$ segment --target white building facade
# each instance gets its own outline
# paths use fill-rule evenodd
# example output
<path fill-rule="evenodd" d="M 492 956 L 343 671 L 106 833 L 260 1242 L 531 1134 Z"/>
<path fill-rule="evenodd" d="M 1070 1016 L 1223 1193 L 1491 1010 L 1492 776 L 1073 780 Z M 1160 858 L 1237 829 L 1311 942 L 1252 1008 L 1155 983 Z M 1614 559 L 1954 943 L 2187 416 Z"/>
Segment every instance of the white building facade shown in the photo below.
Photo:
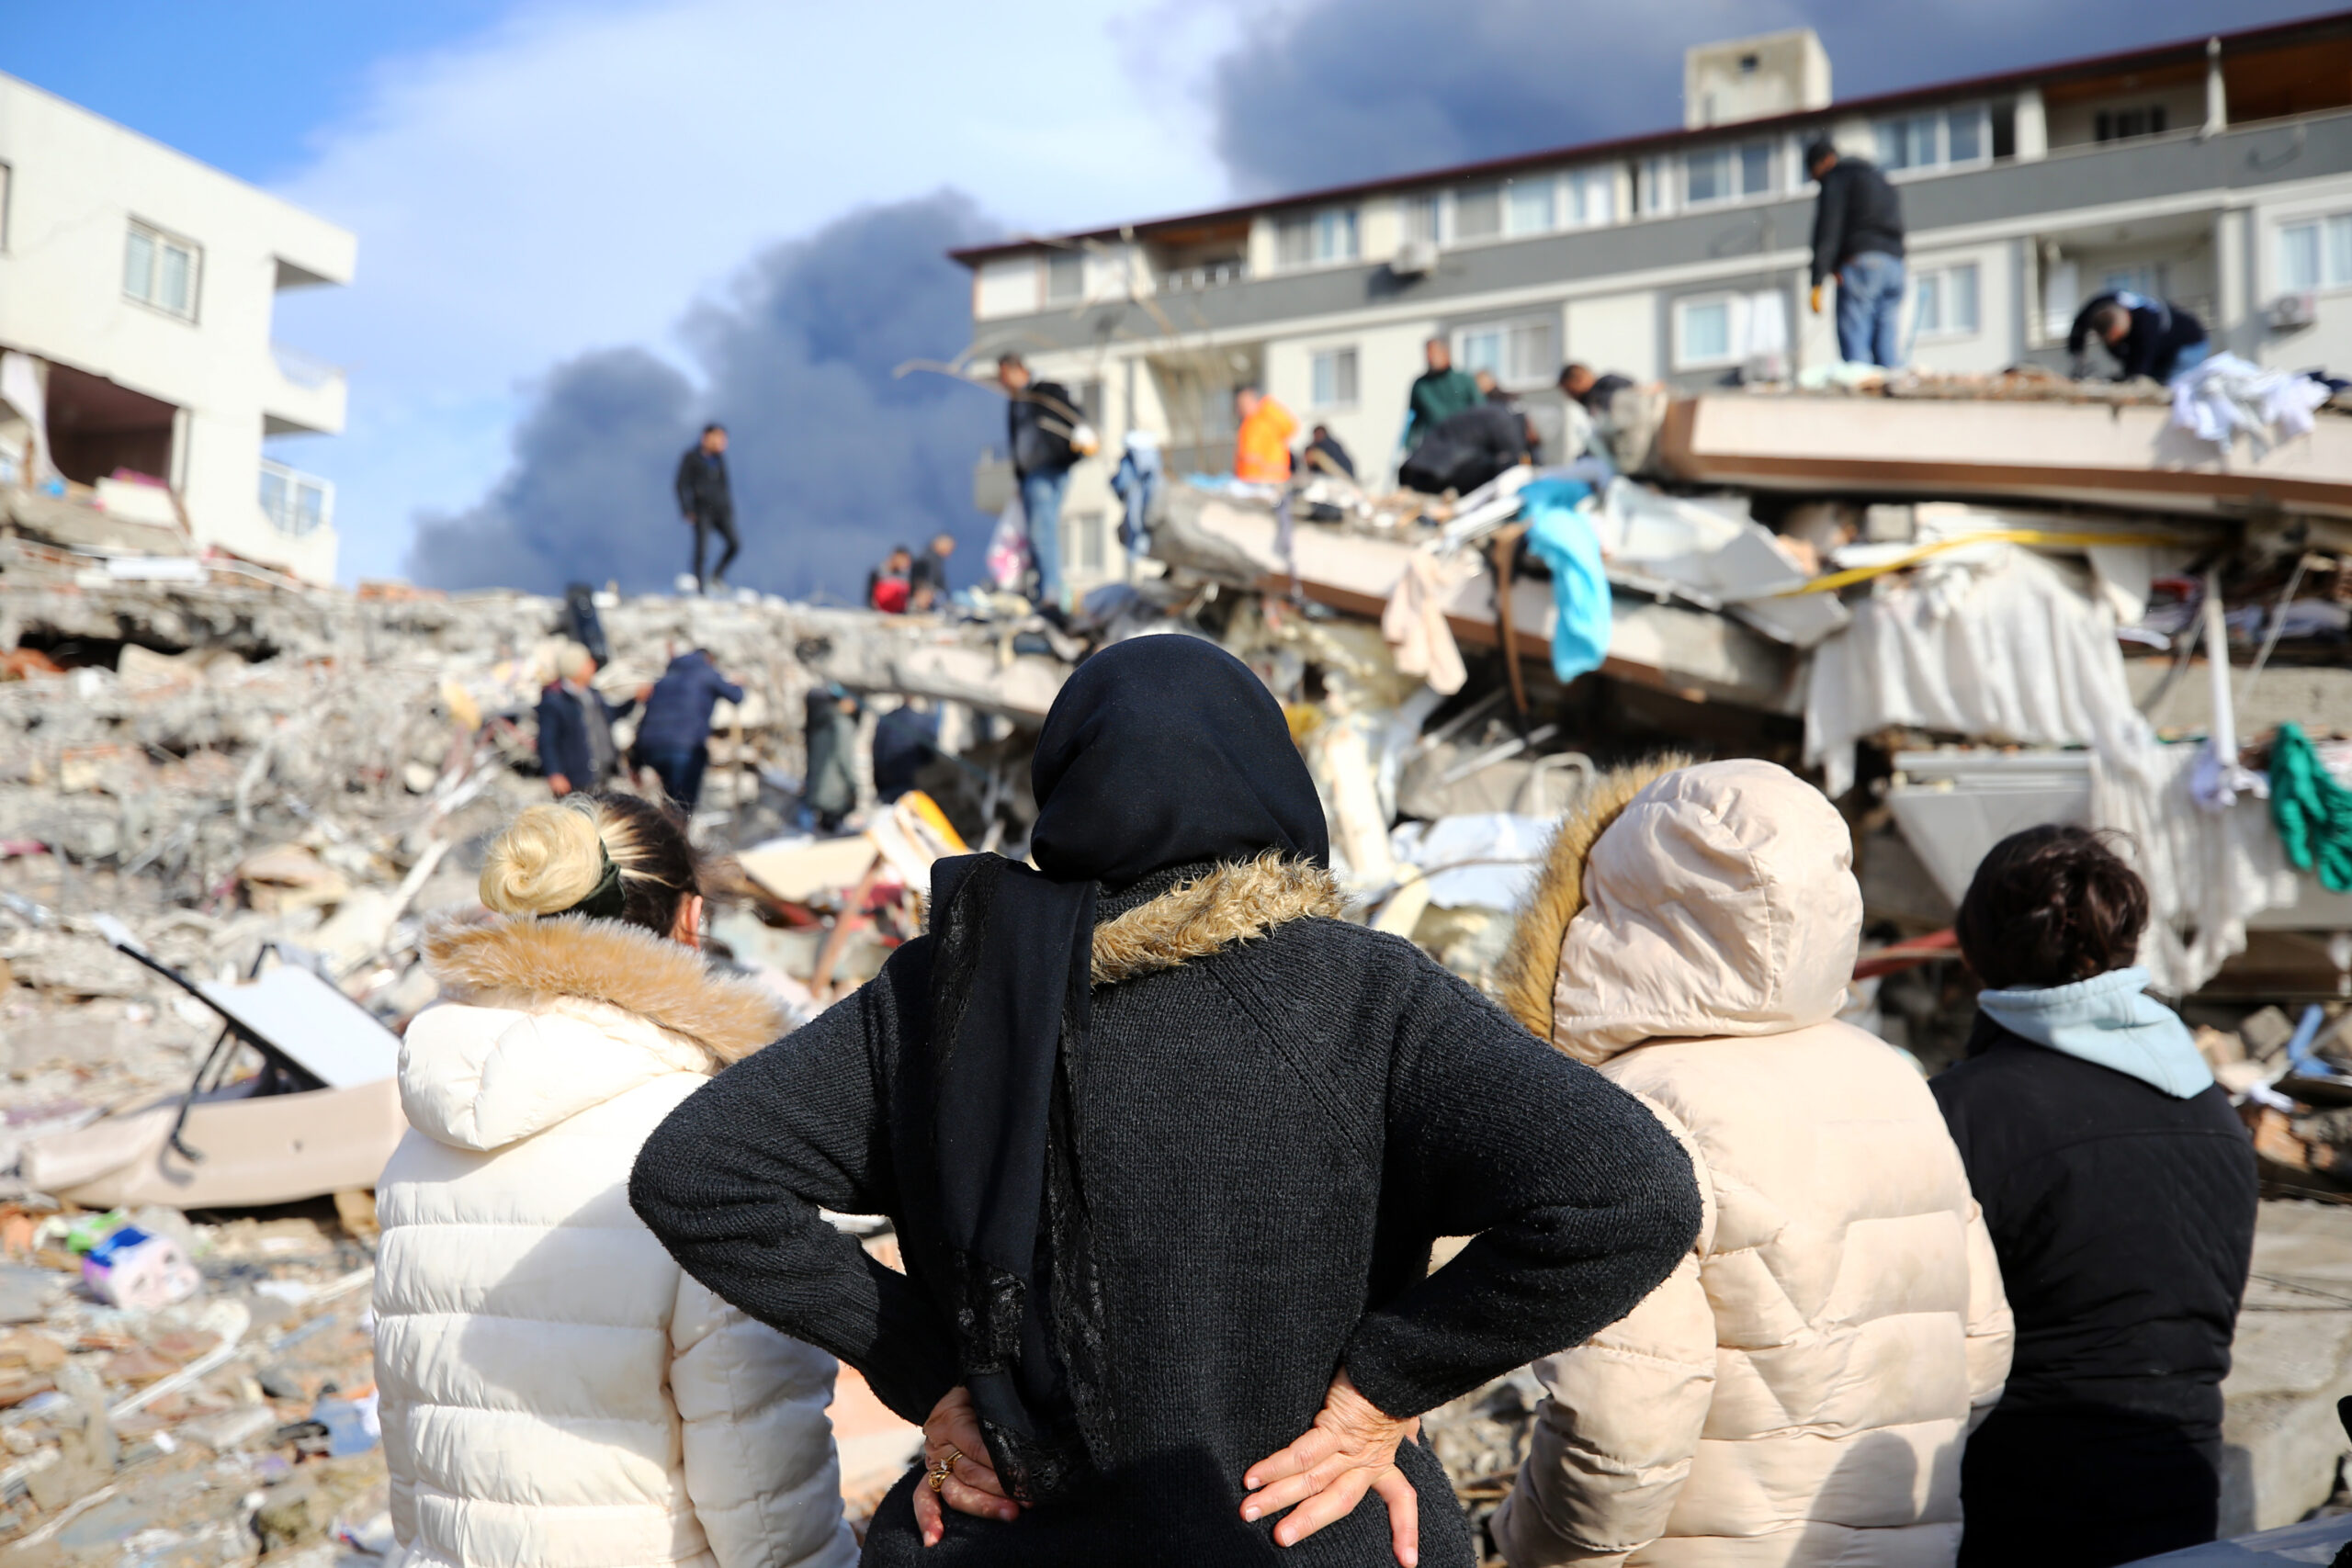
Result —
<path fill-rule="evenodd" d="M 1065 507 L 1066 554 L 1080 581 L 1119 573 L 1108 473 L 1125 430 L 1148 428 L 1169 444 L 1174 470 L 1230 471 L 1233 386 L 1256 381 L 1310 427 L 1326 423 L 1374 486 L 1394 478 L 1408 390 L 1430 337 L 1446 337 L 1458 367 L 1492 370 L 1545 431 L 1559 428 L 1555 379 L 1564 359 L 1690 390 L 1738 375 L 1772 378 L 1838 358 L 1833 320 L 1806 310 L 1814 198 L 1801 149 L 1822 135 L 1886 169 L 1905 204 L 1909 280 L 1902 330 L 1910 363 L 1930 370 L 1990 371 L 2025 362 L 2064 367 L 2066 331 L 2081 302 L 2117 286 L 2171 299 L 2200 317 L 2218 344 L 2257 363 L 2293 368 L 2352 367 L 2352 14 L 1846 102 L 1830 98 L 1828 60 L 1810 34 L 1785 34 L 1691 51 L 1684 129 L 1102 231 L 958 251 L 973 273 L 974 350 L 983 361 L 1010 347 L 1080 393 L 1104 435 L 1104 456 L 1080 466 Z"/>
<path fill-rule="evenodd" d="M 197 542 L 320 582 L 334 580 L 337 547 L 328 484 L 265 457 L 265 437 L 342 430 L 347 400 L 345 374 L 272 340 L 274 304 L 281 289 L 350 282 L 356 251 L 353 234 L 39 88 L 0 74 L 0 479 L 89 485 L 133 475 L 168 486 Z"/>

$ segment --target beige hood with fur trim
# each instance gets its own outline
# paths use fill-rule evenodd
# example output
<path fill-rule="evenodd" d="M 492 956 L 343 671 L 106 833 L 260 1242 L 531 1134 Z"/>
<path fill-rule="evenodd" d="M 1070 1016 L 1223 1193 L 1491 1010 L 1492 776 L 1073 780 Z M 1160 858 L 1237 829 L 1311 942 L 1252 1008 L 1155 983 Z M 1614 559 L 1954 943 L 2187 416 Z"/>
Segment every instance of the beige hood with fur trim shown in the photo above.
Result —
<path fill-rule="evenodd" d="M 1852 971 L 1862 914 L 1846 825 L 1821 793 L 1773 764 L 1746 761 L 1651 767 L 1604 776 L 1561 827 L 1509 957 L 1505 1002 L 1525 1025 L 1640 1097 L 1687 1142 L 1713 1219 L 1688 1259 L 1634 1311 L 1583 1346 L 1536 1364 L 1546 1391 L 1527 1462 L 1492 1528 L 1513 1568 L 1567 1563 L 1925 1565 L 1952 1562 L 1960 1535 L 1959 1461 L 1967 1434 L 1998 1399 L 2009 1360 L 2011 1325 L 1988 1235 L 1933 1096 L 1910 1063 L 1873 1036 L 1835 1019 Z"/>
<path fill-rule="evenodd" d="M 1561 827 L 1506 962 L 1506 1004 L 1530 1030 L 1590 1064 L 1653 1038 L 1770 1035 L 1826 1021 L 1840 1010 L 1859 944 L 1861 908 L 1847 825 L 1820 792 L 1777 765 L 1747 760 L 1682 766 L 1675 760 L 1603 776 Z"/>

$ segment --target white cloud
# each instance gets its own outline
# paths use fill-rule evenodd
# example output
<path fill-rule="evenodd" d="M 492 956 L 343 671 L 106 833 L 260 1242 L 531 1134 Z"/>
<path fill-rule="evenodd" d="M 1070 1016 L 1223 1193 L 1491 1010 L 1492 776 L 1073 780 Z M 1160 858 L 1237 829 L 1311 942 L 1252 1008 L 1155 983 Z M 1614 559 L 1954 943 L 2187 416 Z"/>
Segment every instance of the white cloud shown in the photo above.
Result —
<path fill-rule="evenodd" d="M 338 439 L 293 443 L 288 457 L 337 479 L 346 578 L 395 570 L 419 508 L 457 509 L 477 498 L 502 468 L 518 387 L 559 359 L 593 346 L 639 342 L 662 350 L 695 294 L 717 286 L 760 244 L 805 233 L 849 208 L 956 186 L 1013 225 L 1065 228 L 1215 203 L 1225 194 L 1195 85 L 1223 28 L 1170 29 L 1164 46 L 1139 49 L 1136 30 L 1164 19 L 1146 0 L 1034 0 L 1017 10 L 940 0 L 853 7 L 754 0 L 689 0 L 657 6 L 534 5 L 467 46 L 383 64 L 363 111 L 318 133 L 311 160 L 279 193 L 357 231 L 359 273 L 351 288 L 285 297 L 277 336 L 349 367 L 352 427 Z"/>

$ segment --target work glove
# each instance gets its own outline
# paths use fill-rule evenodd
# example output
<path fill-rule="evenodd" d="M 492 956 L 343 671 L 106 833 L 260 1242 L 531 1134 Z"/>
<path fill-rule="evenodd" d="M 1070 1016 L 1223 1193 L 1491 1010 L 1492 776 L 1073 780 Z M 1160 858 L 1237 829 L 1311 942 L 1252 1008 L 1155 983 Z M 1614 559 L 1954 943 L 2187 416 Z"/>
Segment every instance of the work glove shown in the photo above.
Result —
<path fill-rule="evenodd" d="M 1812 314 L 1820 315 L 1823 310 L 1823 299 L 1825 285 L 1818 283 L 1812 286 L 1810 293 L 1810 307 Z"/>

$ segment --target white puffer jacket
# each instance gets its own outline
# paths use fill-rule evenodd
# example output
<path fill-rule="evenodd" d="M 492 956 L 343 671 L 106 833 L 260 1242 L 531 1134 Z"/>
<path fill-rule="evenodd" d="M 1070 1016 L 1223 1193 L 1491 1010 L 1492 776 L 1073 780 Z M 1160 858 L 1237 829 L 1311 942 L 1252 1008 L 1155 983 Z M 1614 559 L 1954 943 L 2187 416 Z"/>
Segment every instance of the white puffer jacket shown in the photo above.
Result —
<path fill-rule="evenodd" d="M 1875 1037 L 1836 1020 L 1855 960 L 1861 916 L 1847 826 L 1818 791 L 1769 762 L 1732 761 L 1608 775 L 1557 835 L 1544 881 L 1522 919 L 1507 974 L 1507 1004 L 1532 1029 L 1647 1100 L 1691 1152 L 1707 1207 L 1693 1254 L 1630 1315 L 1578 1348 L 1536 1365 L 1546 1390 L 1528 1461 L 1494 1528 L 1513 1568 L 1556 1563 L 1910 1565 L 1950 1568 L 1961 1538 L 1960 1460 L 1967 1433 L 1998 1403 L 2013 1332 L 1988 1235 L 1936 1103 L 1915 1067 Z"/>
<path fill-rule="evenodd" d="M 785 1020 L 759 987 L 709 976 L 696 953 L 619 922 L 571 918 L 444 926 L 428 938 L 427 956 L 447 998 L 412 1021 L 401 1055 L 400 1088 L 411 1127 L 377 1190 L 383 1227 L 375 1292 L 377 1367 L 399 1568 L 653 1568 L 847 1567 L 857 1554 L 842 1515 L 830 1422 L 834 1360 L 745 1317 L 684 1276 L 628 1206 L 627 1180 L 642 1141 L 712 1070 L 783 1033 Z"/>

